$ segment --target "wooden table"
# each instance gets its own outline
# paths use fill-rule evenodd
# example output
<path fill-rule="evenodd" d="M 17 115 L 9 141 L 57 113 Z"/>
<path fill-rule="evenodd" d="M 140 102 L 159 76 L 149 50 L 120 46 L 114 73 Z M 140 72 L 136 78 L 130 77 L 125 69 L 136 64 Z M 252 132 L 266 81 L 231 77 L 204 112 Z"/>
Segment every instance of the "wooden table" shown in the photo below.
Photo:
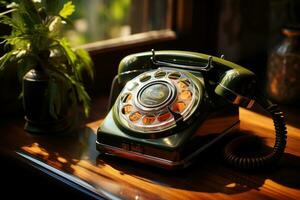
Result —
<path fill-rule="evenodd" d="M 225 165 L 221 158 L 222 144 L 215 145 L 211 150 L 203 154 L 195 164 L 185 170 L 175 171 L 167 171 L 147 166 L 130 161 L 99 155 L 95 148 L 96 130 L 106 113 L 107 98 L 100 98 L 94 103 L 92 116 L 85 125 L 74 134 L 62 136 L 39 136 L 31 135 L 23 131 L 23 120 L 9 120 L 1 124 L 0 142 L 2 149 L 23 160 L 28 164 L 61 181 L 95 198 L 128 199 L 241 199 L 300 199 L 300 125 L 298 115 L 290 117 L 294 120 L 288 120 L 288 143 L 284 157 L 276 168 L 268 170 L 249 173 L 237 171 Z M 255 113 L 244 109 L 240 109 L 241 128 L 243 132 L 255 133 L 265 139 L 266 143 L 272 146 L 274 141 L 273 125 L 271 119 L 261 114 Z"/>

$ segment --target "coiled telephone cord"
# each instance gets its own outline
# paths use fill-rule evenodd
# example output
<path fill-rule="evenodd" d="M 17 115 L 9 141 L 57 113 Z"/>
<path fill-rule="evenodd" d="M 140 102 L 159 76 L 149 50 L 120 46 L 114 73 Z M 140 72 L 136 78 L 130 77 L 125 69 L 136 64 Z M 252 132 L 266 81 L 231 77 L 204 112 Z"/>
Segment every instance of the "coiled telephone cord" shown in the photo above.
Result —
<path fill-rule="evenodd" d="M 240 169 L 246 170 L 257 169 L 273 165 L 283 156 L 286 145 L 287 132 L 284 118 L 283 113 L 279 110 L 277 105 L 272 104 L 266 108 L 266 111 L 270 113 L 272 117 L 274 123 L 275 131 L 275 143 L 272 152 L 266 155 L 262 156 L 242 156 L 238 155 L 237 149 L 242 145 L 245 139 L 243 136 L 235 139 L 226 146 L 224 150 L 225 159 L 230 165 Z"/>

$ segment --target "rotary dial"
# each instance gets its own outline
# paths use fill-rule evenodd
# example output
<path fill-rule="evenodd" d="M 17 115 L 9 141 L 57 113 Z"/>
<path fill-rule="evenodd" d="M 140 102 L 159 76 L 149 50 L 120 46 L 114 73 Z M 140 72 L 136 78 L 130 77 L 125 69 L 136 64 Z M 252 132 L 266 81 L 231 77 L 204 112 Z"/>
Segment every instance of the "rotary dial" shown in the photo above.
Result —
<path fill-rule="evenodd" d="M 149 71 L 141 74 L 127 83 L 121 93 L 118 99 L 118 112 L 122 125 L 131 130 L 143 134 L 165 131 L 176 126 L 176 122 L 172 113 L 173 112 L 180 114 L 183 118 L 183 120 L 187 120 L 192 115 L 200 101 L 202 92 L 198 86 L 194 82 L 191 74 L 186 72 L 167 68 L 160 68 L 155 70 Z"/>

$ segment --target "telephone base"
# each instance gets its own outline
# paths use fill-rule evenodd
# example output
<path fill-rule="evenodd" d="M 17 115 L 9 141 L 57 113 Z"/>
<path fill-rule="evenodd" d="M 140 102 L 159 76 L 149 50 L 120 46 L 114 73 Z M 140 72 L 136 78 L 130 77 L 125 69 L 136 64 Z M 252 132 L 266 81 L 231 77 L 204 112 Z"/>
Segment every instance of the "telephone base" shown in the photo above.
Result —
<path fill-rule="evenodd" d="M 214 112 L 202 122 L 196 121 L 187 128 L 183 130 L 166 137 L 151 139 L 145 139 L 134 137 L 125 133 L 114 122 L 112 112 L 110 112 L 97 131 L 97 138 L 96 145 L 99 152 L 116 156 L 155 166 L 168 169 L 184 168 L 191 164 L 200 153 L 219 140 L 228 133 L 237 130 L 239 127 L 239 116 L 237 107 L 229 105 L 218 109 Z"/>
<path fill-rule="evenodd" d="M 180 160 L 175 161 L 162 158 L 150 155 L 145 154 L 141 152 L 137 152 L 129 150 L 130 149 L 126 150 L 124 148 L 120 148 L 101 143 L 97 141 L 96 144 L 98 152 L 102 152 L 108 155 L 116 156 L 119 157 L 124 158 L 138 162 L 149 165 L 170 170 L 185 168 L 192 164 L 194 160 L 198 157 L 200 153 L 213 144 L 222 138 L 227 134 L 239 128 L 239 122 L 238 122 L 235 124 L 227 130 L 220 134 L 204 146 L 203 145 L 199 145 L 196 151 L 192 152 L 185 157 Z"/>

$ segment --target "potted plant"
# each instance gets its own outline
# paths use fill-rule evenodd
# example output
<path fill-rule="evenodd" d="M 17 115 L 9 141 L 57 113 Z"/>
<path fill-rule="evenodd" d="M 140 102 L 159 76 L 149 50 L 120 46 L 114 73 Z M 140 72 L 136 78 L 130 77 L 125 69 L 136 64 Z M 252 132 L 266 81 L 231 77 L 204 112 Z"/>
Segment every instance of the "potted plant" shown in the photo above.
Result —
<path fill-rule="evenodd" d="M 67 40 L 61 36 L 60 32 L 62 24 L 69 22 L 68 17 L 75 11 L 75 7 L 70 0 L 61 6 L 61 1 L 45 0 L 20 0 L 6 5 L 7 11 L 0 14 L 0 22 L 11 27 L 11 34 L 3 37 L 3 43 L 9 50 L 0 59 L 0 75 L 4 75 L 6 70 L 8 70 L 12 63 L 17 63 L 17 73 L 19 78 L 22 82 L 22 95 L 26 121 L 25 130 L 36 133 L 60 132 L 64 131 L 72 126 L 72 122 L 76 117 L 78 105 L 82 105 L 85 115 L 89 115 L 90 98 L 84 87 L 83 82 L 84 77 L 89 77 L 93 80 L 93 71 L 91 58 L 85 50 L 81 49 L 74 50 L 69 44 Z"/>

